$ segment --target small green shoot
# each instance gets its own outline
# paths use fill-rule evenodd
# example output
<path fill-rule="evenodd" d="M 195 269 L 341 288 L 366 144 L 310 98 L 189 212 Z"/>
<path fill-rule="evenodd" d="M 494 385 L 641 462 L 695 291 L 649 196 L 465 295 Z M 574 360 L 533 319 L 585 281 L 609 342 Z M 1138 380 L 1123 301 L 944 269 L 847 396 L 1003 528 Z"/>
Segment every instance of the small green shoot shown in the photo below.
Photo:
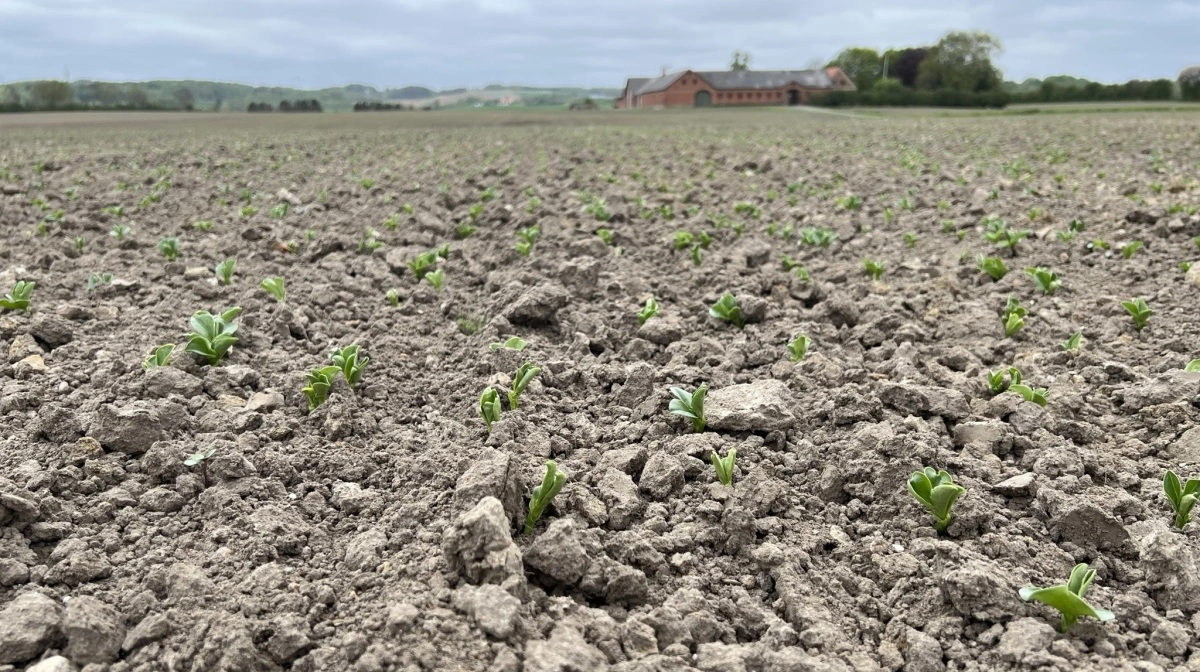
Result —
<path fill-rule="evenodd" d="M 209 220 L 201 220 L 193 223 L 193 228 L 199 231 L 205 232 L 209 232 L 213 229 L 214 223 Z"/>
<path fill-rule="evenodd" d="M 1048 388 L 1036 388 L 1023 384 L 1013 384 L 1009 386 L 1008 391 L 1018 394 L 1025 400 L 1036 404 L 1042 407 L 1046 407 L 1048 400 Z"/>
<path fill-rule="evenodd" d="M 472 225 L 464 222 L 456 225 L 455 230 L 456 236 L 460 239 L 466 239 L 478 231 L 478 227 Z"/>
<path fill-rule="evenodd" d="M 119 223 L 112 227 L 109 233 L 110 236 L 114 238 L 119 242 L 123 241 L 130 231 L 130 226 Z"/>
<path fill-rule="evenodd" d="M 596 235 L 604 242 L 606 246 L 613 246 L 614 242 L 614 233 L 612 229 L 604 228 L 596 229 Z"/>
<path fill-rule="evenodd" d="M 916 247 L 916 245 L 919 239 L 917 235 L 913 232 L 909 232 L 904 234 L 903 239 L 907 248 L 911 249 Z"/>
<path fill-rule="evenodd" d="M 87 282 L 87 291 L 92 291 L 102 285 L 110 285 L 113 279 L 113 275 L 110 273 L 104 272 L 106 273 L 98 273 L 90 275 Z"/>
<path fill-rule="evenodd" d="M 804 334 L 800 334 L 787 344 L 788 349 L 790 353 L 792 362 L 800 362 L 806 355 L 811 343 L 810 338 Z"/>
<path fill-rule="evenodd" d="M 24 310 L 28 310 L 32 293 L 36 283 L 28 281 L 17 281 L 10 292 L 0 299 L 0 308 L 9 311 Z"/>
<path fill-rule="evenodd" d="M 1131 300 L 1126 301 L 1121 304 L 1130 315 L 1137 331 L 1141 332 L 1144 328 L 1149 318 L 1154 312 L 1148 305 L 1144 299 L 1139 297 Z"/>
<path fill-rule="evenodd" d="M 1082 337 L 1082 331 L 1077 331 L 1068 338 L 1061 346 L 1062 350 L 1069 352 L 1073 352 L 1078 350 L 1080 346 Z"/>
<path fill-rule="evenodd" d="M 1103 622 L 1112 621 L 1115 617 L 1111 611 L 1094 608 L 1083 599 L 1095 576 L 1095 571 L 1090 569 L 1085 562 L 1075 566 L 1072 570 L 1067 584 L 1043 588 L 1028 586 L 1021 588 L 1019 592 L 1021 599 L 1028 601 L 1032 600 L 1040 602 L 1058 610 L 1062 616 L 1060 630 L 1066 633 L 1080 616 L 1088 616 Z"/>
<path fill-rule="evenodd" d="M 999 281 L 1007 274 L 1008 269 L 1001 257 L 980 255 L 977 262 L 977 266 L 980 271 L 986 274 L 994 281 Z"/>
<path fill-rule="evenodd" d="M 444 270 L 439 268 L 429 272 L 424 276 L 424 280 L 428 282 L 436 291 L 441 291 L 443 287 L 445 276 Z"/>
<path fill-rule="evenodd" d="M 1135 240 L 1121 247 L 1120 251 L 1125 260 L 1131 259 L 1138 250 L 1144 246 L 1144 242 Z"/>
<path fill-rule="evenodd" d="M 1200 372 L 1200 358 L 1191 360 L 1185 367 L 1184 370 L 1186 372 Z"/>
<path fill-rule="evenodd" d="M 149 369 L 164 366 L 167 364 L 175 348 L 175 344 L 165 344 L 155 348 L 148 357 L 144 360 L 143 365 L 144 369 Z"/>
<path fill-rule="evenodd" d="M 215 268 L 215 272 L 219 283 L 227 286 L 232 284 L 232 277 L 236 267 L 236 258 L 229 258 L 217 264 Z"/>
<path fill-rule="evenodd" d="M 724 457 L 719 457 L 715 450 L 710 456 L 710 460 L 713 465 L 719 481 L 726 486 L 731 486 L 733 481 L 734 470 L 737 451 L 736 448 L 730 448 Z"/>
<path fill-rule="evenodd" d="M 504 342 L 494 342 L 489 345 L 489 350 L 494 351 L 502 349 L 509 349 L 517 351 L 521 351 L 527 346 L 527 342 L 523 339 L 517 336 L 512 336 Z"/>
<path fill-rule="evenodd" d="M 704 409 L 704 404 L 708 386 L 702 384 L 695 391 L 690 393 L 680 387 L 671 387 L 670 392 L 674 398 L 670 400 L 669 409 L 670 413 L 692 419 L 693 432 L 700 433 L 704 431 L 706 424 Z"/>
<path fill-rule="evenodd" d="M 356 386 L 361 380 L 363 370 L 370 361 L 368 357 L 360 356 L 361 349 L 359 345 L 353 344 L 334 351 L 330 357 L 332 364 L 342 372 L 348 384 L 352 387 Z"/>
<path fill-rule="evenodd" d="M 421 280 L 436 267 L 438 256 L 435 250 L 419 254 L 414 260 L 405 263 L 407 265 L 419 281 Z"/>
<path fill-rule="evenodd" d="M 1012 366 L 994 371 L 988 371 L 987 377 L 989 392 L 993 395 L 998 395 L 1008 390 L 1012 384 L 1020 384 L 1022 379 L 1022 375 L 1018 368 Z"/>
<path fill-rule="evenodd" d="M 710 316 L 732 324 L 740 329 L 744 329 L 745 321 L 738 301 L 732 294 L 726 293 L 715 303 L 710 307 L 709 312 Z"/>
<path fill-rule="evenodd" d="M 514 410 L 518 409 L 519 398 L 531 381 L 541 372 L 541 368 L 536 366 L 529 362 L 525 362 L 518 369 L 514 376 L 512 388 L 508 393 L 509 409 Z"/>
<path fill-rule="evenodd" d="M 1023 317 L 1027 315 L 1027 311 L 1020 303 L 1016 297 L 1009 297 L 1002 312 L 1002 322 L 1006 338 L 1013 338 L 1024 326 Z"/>
<path fill-rule="evenodd" d="M 659 310 L 659 304 L 653 297 L 649 297 L 643 307 L 637 314 L 639 325 L 644 325 L 646 321 L 658 314 Z"/>
<path fill-rule="evenodd" d="M 1026 269 L 1026 274 L 1030 276 L 1044 295 L 1050 295 L 1061 286 L 1062 283 L 1056 273 L 1043 267 L 1031 267 Z"/>
<path fill-rule="evenodd" d="M 879 281 L 884 273 L 885 265 L 881 262 L 868 259 L 864 259 L 863 262 L 864 272 L 875 281 Z"/>
<path fill-rule="evenodd" d="M 308 400 L 308 411 L 312 412 L 326 401 L 336 376 L 340 370 L 338 366 L 325 366 L 308 372 L 308 385 L 301 390 Z"/>
<path fill-rule="evenodd" d="M 937 470 L 928 466 L 922 471 L 914 472 L 908 481 L 908 490 L 935 518 L 935 530 L 944 531 L 951 521 L 951 509 L 957 498 L 966 491 L 963 487 L 954 483 L 950 474 L 944 470 Z"/>
<path fill-rule="evenodd" d="M 501 412 L 501 404 L 499 395 L 494 388 L 488 387 L 481 395 L 479 407 L 480 414 L 485 423 L 490 434 L 493 423 L 497 422 L 500 418 Z"/>
<path fill-rule="evenodd" d="M 390 289 L 385 295 L 386 300 L 394 307 L 398 307 L 400 300 L 399 292 L 395 289 Z"/>
<path fill-rule="evenodd" d="M 549 459 L 546 463 L 546 469 L 542 482 L 532 490 L 528 513 L 523 530 L 524 535 L 532 535 L 536 525 L 546 508 L 563 487 L 568 479 L 566 473 L 558 470 L 556 463 Z"/>
<path fill-rule="evenodd" d="M 170 262 L 175 261 L 179 255 L 178 241 L 174 238 L 164 238 L 158 242 L 157 248 L 162 255 Z"/>
<path fill-rule="evenodd" d="M 197 311 L 190 320 L 191 332 L 185 335 L 189 339 L 184 351 L 202 356 L 210 366 L 217 366 L 228 351 L 238 339 L 234 334 L 239 326 L 234 321 L 241 311 L 241 307 L 233 307 L 215 316 L 206 311 Z"/>
<path fill-rule="evenodd" d="M 1164 476 L 1163 483 L 1165 493 L 1175 513 L 1174 524 L 1176 528 L 1181 529 L 1190 521 L 1192 510 L 1197 502 L 1198 497 L 1197 493 L 1200 492 L 1200 479 L 1189 479 L 1184 483 L 1172 470 L 1167 470 Z"/>
<path fill-rule="evenodd" d="M 216 446 L 211 446 L 192 454 L 184 460 L 183 464 L 188 467 L 192 467 L 199 466 L 201 476 L 204 487 L 208 488 L 209 482 L 207 471 L 207 461 L 215 455 L 217 450 Z"/>

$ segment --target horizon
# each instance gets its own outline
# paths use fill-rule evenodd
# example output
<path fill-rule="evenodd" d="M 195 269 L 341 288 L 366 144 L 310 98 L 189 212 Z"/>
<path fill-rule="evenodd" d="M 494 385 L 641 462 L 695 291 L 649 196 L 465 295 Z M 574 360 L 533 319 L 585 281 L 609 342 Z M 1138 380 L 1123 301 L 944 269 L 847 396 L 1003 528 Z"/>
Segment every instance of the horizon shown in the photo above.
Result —
<path fill-rule="evenodd" d="M 0 80 L 9 83 L 49 79 L 131 83 L 151 81 L 211 81 L 265 88 L 328 89 L 356 84 L 381 89 L 421 86 L 435 90 L 481 88 L 498 81 L 519 82 L 506 87 L 620 89 L 628 77 L 652 76 L 666 65 L 671 70 L 724 70 L 734 49 L 750 52 L 754 70 L 799 69 L 819 60 L 823 65 L 845 47 L 899 48 L 932 44 L 950 30 L 983 30 L 997 36 L 1006 48 L 995 60 L 1007 81 L 1019 82 L 1061 74 L 1105 83 L 1171 78 L 1196 61 L 1188 47 L 1191 28 L 1200 17 L 1200 5 L 1174 0 L 1145 13 L 1133 0 L 1040 3 L 1033 0 L 965 6 L 955 0 L 922 0 L 898 7 L 880 0 L 849 0 L 832 9 L 802 9 L 778 0 L 747 0 L 734 6 L 719 0 L 616 0 L 597 8 L 555 0 L 300 0 L 284 4 L 279 0 L 159 4 L 144 0 L 113 0 L 100 7 L 84 0 L 0 0 Z M 392 26 L 421 26 L 419 31 L 397 29 Z"/>

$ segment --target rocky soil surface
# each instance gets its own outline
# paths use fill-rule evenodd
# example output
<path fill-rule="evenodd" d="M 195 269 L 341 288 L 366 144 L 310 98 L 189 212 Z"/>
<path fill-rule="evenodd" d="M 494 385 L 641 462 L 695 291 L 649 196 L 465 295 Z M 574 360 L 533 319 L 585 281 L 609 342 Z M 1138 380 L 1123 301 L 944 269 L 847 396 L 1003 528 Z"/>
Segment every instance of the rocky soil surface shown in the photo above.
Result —
<path fill-rule="evenodd" d="M 1200 531 L 1173 531 L 1161 475 L 1200 476 L 1200 374 L 1183 370 L 1200 352 L 1200 265 L 1185 273 L 1200 234 L 1200 118 L 1179 113 L 892 120 L 762 114 L 717 123 L 700 116 L 592 127 L 527 127 L 499 114 L 478 127 L 428 128 L 345 116 L 233 129 L 212 121 L 92 128 L 23 126 L 0 133 L 0 294 L 19 280 L 36 282 L 29 311 L 0 311 L 0 317 L 0 671 L 423 670 L 530 672 L 1077 670 L 1185 670 L 1199 667 Z M 177 349 L 166 367 L 142 367 L 152 347 L 182 341 L 193 311 L 242 307 L 237 343 L 218 367 Z M 1020 586 L 1061 584 L 1078 561 L 1098 571 L 1088 601 L 1117 615 L 1057 633 L 1057 613 L 1017 597 Z M 947 469 L 965 489 L 943 534 L 905 488 L 910 473 L 928 465 Z M 371 358 L 358 387 L 337 380 L 327 402 L 309 414 L 302 387 L 333 349 L 354 343 Z M 523 360 L 543 370 L 489 434 L 477 411 L 487 385 L 504 391 Z M 528 497 L 550 458 L 570 476 L 531 536 L 521 534 Z M 708 432 L 667 411 L 669 387 L 709 386 Z M 1049 397 L 1046 407 L 988 390 L 986 372 L 1014 365 Z M 416 279 L 406 263 L 448 242 L 442 290 Z M 995 217 L 1030 232 L 1011 256 L 983 238 Z M 748 323 L 742 331 L 707 314 L 726 291 L 739 299 Z M 1025 329 L 1006 339 L 999 315 L 1010 295 L 1026 305 Z M 733 486 L 719 484 L 709 456 L 738 449 Z M 1144 297 L 1155 313 L 1138 333 L 1120 302 Z M 1063 286 L 1044 296 L 1023 269 L 1053 268 Z M 976 268 L 980 253 L 1002 257 L 1010 272 L 995 283 Z M 542 234 L 527 258 L 516 251 L 517 231 L 537 224 Z M 674 247 L 675 231 L 712 237 L 696 254 Z M 286 278 L 286 303 L 275 302 L 258 284 L 274 275 Z M 785 345 L 801 332 L 812 338 L 808 356 L 794 364 Z M 828 248 L 800 243 L 804 227 L 836 233 Z M 232 286 L 216 284 L 214 265 L 236 256 Z M 641 326 L 636 312 L 653 296 L 662 309 Z M 529 342 L 523 352 L 488 347 L 514 335 Z M 176 237 L 180 256 L 168 262 L 157 246 Z M 884 264 L 879 281 L 863 274 L 864 258 Z M 191 467 L 184 460 L 211 448 L 212 458 Z M 1127 260 L 1119 249 L 1136 239 L 1144 245 Z M 1081 331 L 1078 350 L 1060 345 Z"/>

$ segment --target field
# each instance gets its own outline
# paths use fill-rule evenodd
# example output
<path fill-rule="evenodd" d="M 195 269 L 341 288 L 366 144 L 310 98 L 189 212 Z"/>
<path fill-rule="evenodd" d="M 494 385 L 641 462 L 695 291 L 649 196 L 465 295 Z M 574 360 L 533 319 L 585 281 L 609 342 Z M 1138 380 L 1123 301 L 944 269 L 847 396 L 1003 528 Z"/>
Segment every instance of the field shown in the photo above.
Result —
<path fill-rule="evenodd" d="M 0 318 L 0 670 L 172 670 L 663 672 L 1195 669 L 1200 606 L 1200 522 L 1176 529 L 1163 475 L 1200 476 L 1200 311 L 1200 241 L 1200 115 L 1184 112 L 942 118 L 713 111 L 706 113 L 431 113 L 260 118 L 247 115 L 19 115 L 0 119 L 0 295 L 16 290 Z M 1064 585 L 1077 562 L 1096 570 L 1086 601 L 1056 598 L 1113 620 L 1083 616 L 1064 634 L 1052 607 L 1022 598 L 1021 587 Z M 909 492 L 909 477 L 926 466 L 945 470 L 964 491 L 940 522 Z M 567 478 L 529 534 L 521 529 L 550 459 Z M 703 386 L 708 392 L 701 425 L 667 406 Z M 235 332 L 197 337 L 218 324 L 192 315 L 238 307 Z M 366 366 L 328 369 L 333 351 L 355 344 Z M 714 455 L 733 461 L 731 486 L 720 481 Z M 35 283 L 25 309 L 17 281 Z"/>

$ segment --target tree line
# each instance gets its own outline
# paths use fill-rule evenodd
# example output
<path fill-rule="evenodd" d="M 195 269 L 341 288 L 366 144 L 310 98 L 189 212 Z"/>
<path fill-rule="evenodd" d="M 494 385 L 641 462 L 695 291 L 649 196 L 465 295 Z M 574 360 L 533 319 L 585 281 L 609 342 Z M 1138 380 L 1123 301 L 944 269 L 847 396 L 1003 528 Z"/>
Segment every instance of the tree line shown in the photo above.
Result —
<path fill-rule="evenodd" d="M 193 110 L 195 99 L 190 89 L 181 87 L 173 91 L 170 100 L 151 100 L 146 91 L 138 85 L 121 85 L 105 82 L 84 82 L 76 85 L 60 80 L 39 80 L 25 86 L 24 91 L 16 85 L 0 86 L 0 112 L 91 110 Z"/>
<path fill-rule="evenodd" d="M 278 107 L 269 103 L 252 102 L 247 105 L 247 112 L 255 113 L 266 112 L 280 112 L 284 113 L 297 112 L 306 112 L 319 113 L 323 111 L 320 101 L 313 99 L 299 100 L 294 101 L 284 100 L 279 102 Z"/>

